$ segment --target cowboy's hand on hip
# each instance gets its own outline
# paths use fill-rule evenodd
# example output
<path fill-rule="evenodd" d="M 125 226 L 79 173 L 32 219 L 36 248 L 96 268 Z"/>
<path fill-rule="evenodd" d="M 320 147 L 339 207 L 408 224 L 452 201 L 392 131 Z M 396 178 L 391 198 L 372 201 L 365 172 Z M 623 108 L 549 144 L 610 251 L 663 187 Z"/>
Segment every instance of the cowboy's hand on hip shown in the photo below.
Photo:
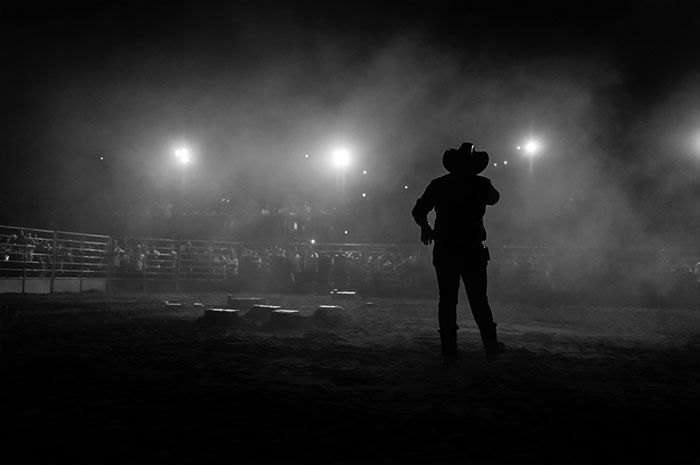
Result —
<path fill-rule="evenodd" d="M 433 241 L 433 231 L 431 227 L 430 226 L 426 226 L 421 228 L 421 241 L 424 245 L 428 245 L 432 243 Z"/>

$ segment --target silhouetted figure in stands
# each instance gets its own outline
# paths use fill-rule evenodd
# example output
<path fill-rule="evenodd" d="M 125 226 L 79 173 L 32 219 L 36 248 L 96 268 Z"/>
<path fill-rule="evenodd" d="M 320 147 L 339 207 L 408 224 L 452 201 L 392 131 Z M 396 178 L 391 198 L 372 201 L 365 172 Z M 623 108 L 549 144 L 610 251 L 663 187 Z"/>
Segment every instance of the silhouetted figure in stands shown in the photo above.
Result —
<path fill-rule="evenodd" d="M 696 285 L 698 292 L 698 307 L 700 310 L 700 262 L 697 262 L 694 266 L 694 272 L 696 279 Z"/>
<path fill-rule="evenodd" d="M 431 181 L 412 211 L 413 218 L 421 228 L 421 242 L 428 246 L 434 239 L 433 260 L 439 291 L 438 315 L 443 361 L 447 363 L 454 362 L 457 357 L 457 331 L 456 310 L 461 277 L 464 283 L 473 316 L 480 332 L 488 360 L 493 360 L 505 350 L 505 346 L 497 340 L 496 326 L 487 298 L 487 262 L 490 258 L 487 248 L 483 245 L 486 235 L 483 220 L 487 205 L 495 205 L 501 196 L 489 179 L 478 175 L 485 169 L 489 161 L 487 152 L 474 150 L 473 143 L 463 143 L 459 149 L 448 149 L 443 156 L 443 164 L 449 173 Z M 431 228 L 427 215 L 434 209 L 436 213 L 435 227 Z"/>

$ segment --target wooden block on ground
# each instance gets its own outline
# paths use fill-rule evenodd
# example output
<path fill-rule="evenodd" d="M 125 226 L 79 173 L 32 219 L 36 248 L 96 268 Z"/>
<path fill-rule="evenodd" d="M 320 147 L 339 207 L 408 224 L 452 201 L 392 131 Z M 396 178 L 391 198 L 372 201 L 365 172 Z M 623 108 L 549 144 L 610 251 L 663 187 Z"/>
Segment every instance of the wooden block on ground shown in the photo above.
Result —
<path fill-rule="evenodd" d="M 245 318 L 250 321 L 260 323 L 267 321 L 271 318 L 271 314 L 276 310 L 282 309 L 280 306 L 259 304 L 257 305 L 253 305 L 247 313 L 245 313 Z"/>
<path fill-rule="evenodd" d="M 340 327 L 344 325 L 347 319 L 347 316 L 343 308 L 343 307 L 335 305 L 319 305 L 316 310 L 308 319 L 315 325 L 322 328 L 331 329 Z"/>
<path fill-rule="evenodd" d="M 303 318 L 298 310 L 290 309 L 279 309 L 272 312 L 270 320 L 263 326 L 265 329 L 277 331 L 296 330 L 304 329 L 306 324 L 305 319 Z"/>
<path fill-rule="evenodd" d="M 274 318 L 288 318 L 301 317 L 299 310 L 287 309 L 277 309 L 272 312 L 271 317 Z"/>
<path fill-rule="evenodd" d="M 335 305 L 319 305 L 314 313 L 315 314 L 329 315 L 341 313 L 344 311 L 343 307 Z"/>
<path fill-rule="evenodd" d="M 353 291 L 331 291 L 331 299 L 336 300 L 354 300 L 358 298 L 357 292 Z"/>
<path fill-rule="evenodd" d="M 240 316 L 240 310 L 235 309 L 215 308 L 205 309 L 203 320 L 209 323 L 241 325 L 246 323 Z"/>
<path fill-rule="evenodd" d="M 227 308 L 243 310 L 249 310 L 252 306 L 257 305 L 264 304 L 265 300 L 261 298 L 247 297 L 234 297 L 229 295 L 227 299 Z"/>

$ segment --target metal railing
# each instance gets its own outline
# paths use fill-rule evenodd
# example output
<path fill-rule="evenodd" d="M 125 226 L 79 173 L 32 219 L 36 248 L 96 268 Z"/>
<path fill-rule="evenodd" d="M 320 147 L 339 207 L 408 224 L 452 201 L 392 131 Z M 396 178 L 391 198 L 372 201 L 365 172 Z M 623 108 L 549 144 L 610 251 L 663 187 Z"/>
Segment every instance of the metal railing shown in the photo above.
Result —
<path fill-rule="evenodd" d="M 52 292 L 66 290 L 62 281 L 73 280 L 77 285 L 67 286 L 71 289 L 81 291 L 93 287 L 98 280 L 104 281 L 108 276 L 108 268 L 104 260 L 108 237 L 104 236 L 57 231 L 0 226 L 0 277 L 4 284 L 2 291 L 27 292 Z"/>
<path fill-rule="evenodd" d="M 367 291 L 410 294 L 434 288 L 430 249 L 419 245 L 393 244 L 370 244 L 248 243 L 219 240 L 179 240 L 164 238 L 122 237 L 0 226 L 0 293 L 11 292 L 27 293 L 96 290 L 171 291 L 202 291 L 269 290 L 306 292 L 331 288 L 361 288 Z M 540 293 L 567 292 L 571 295 L 635 292 L 654 293 L 652 300 L 671 305 L 690 305 L 698 299 L 698 286 L 694 268 L 700 259 L 698 250 L 670 249 L 607 253 L 525 246 L 490 246 L 489 293 L 497 298 L 520 297 Z"/>

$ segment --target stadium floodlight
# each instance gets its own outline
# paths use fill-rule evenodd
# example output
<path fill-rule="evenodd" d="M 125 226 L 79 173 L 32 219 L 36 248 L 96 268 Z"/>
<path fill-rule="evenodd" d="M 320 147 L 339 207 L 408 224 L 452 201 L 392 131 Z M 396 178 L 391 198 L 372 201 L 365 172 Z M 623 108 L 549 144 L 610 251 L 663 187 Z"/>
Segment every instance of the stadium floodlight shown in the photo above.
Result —
<path fill-rule="evenodd" d="M 528 140 L 524 146 L 524 150 L 525 154 L 529 156 L 533 156 L 537 154 L 540 148 L 538 143 L 534 140 Z"/>
<path fill-rule="evenodd" d="M 525 155 L 529 156 L 533 156 L 540 152 L 541 147 L 539 141 L 531 139 L 527 141 L 522 145 L 516 146 L 516 150 L 524 152 Z"/>
<path fill-rule="evenodd" d="M 342 169 L 346 168 L 350 162 L 350 154 L 348 150 L 343 148 L 339 148 L 334 151 L 332 155 L 333 157 L 333 163 L 338 167 Z"/>
<path fill-rule="evenodd" d="M 190 156 L 189 151 L 187 148 L 181 147 L 176 149 L 175 149 L 174 153 L 176 158 L 177 158 L 182 165 L 186 165 L 190 163 L 191 159 Z"/>
<path fill-rule="evenodd" d="M 541 147 L 540 141 L 534 138 L 529 138 L 531 139 L 526 140 L 523 145 L 516 146 L 517 150 L 522 151 L 524 155 L 529 161 L 529 170 L 530 180 L 532 184 L 534 177 L 534 160 L 537 156 L 542 150 L 542 145 Z M 507 165 L 507 161 L 503 161 L 503 165 Z M 495 163 L 494 166 L 498 166 Z"/>

